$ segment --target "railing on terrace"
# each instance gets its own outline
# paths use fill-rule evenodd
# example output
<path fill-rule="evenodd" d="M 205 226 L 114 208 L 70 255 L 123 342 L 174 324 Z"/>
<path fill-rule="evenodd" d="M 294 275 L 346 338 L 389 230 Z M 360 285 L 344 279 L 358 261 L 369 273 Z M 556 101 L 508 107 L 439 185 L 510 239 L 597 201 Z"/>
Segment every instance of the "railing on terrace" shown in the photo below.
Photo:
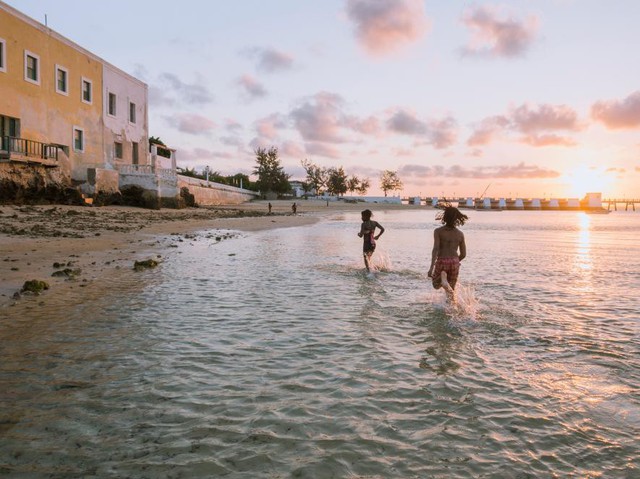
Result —
<path fill-rule="evenodd" d="M 41 160 L 53 160 L 58 161 L 59 146 L 47 144 L 32 140 L 8 136 L 2 136 L 0 139 L 0 150 L 11 158 L 12 153 L 26 157 Z"/>

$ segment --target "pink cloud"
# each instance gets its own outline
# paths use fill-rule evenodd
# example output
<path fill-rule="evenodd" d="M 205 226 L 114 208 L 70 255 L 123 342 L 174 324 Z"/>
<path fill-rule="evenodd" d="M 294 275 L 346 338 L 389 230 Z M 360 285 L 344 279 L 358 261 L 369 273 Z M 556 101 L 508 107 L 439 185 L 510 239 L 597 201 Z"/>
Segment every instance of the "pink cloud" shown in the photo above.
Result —
<path fill-rule="evenodd" d="M 454 118 L 449 116 L 439 120 L 433 119 L 425 121 L 418 119 L 414 113 L 402 109 L 398 109 L 391 114 L 386 123 L 388 129 L 397 133 L 414 136 L 419 139 L 423 139 L 428 144 L 437 149 L 443 149 L 453 145 L 457 138 L 457 123 Z"/>
<path fill-rule="evenodd" d="M 533 110 L 529 105 L 525 104 L 516 108 L 511 111 L 510 117 L 515 129 L 524 133 L 529 133 L 547 130 L 559 130 L 576 131 L 580 129 L 576 112 L 571 108 L 565 105 L 554 105 L 542 104 Z"/>
<path fill-rule="evenodd" d="M 280 115 L 276 114 L 269 115 L 271 116 L 260 119 L 255 122 L 255 127 L 257 132 L 260 137 L 269 140 L 274 140 L 278 135 L 278 130 L 286 127 L 286 123 Z"/>
<path fill-rule="evenodd" d="M 429 23 L 424 8 L 424 2 L 420 0 L 348 0 L 347 5 L 347 16 L 355 25 L 357 38 L 365 50 L 372 55 L 383 55 L 395 51 L 408 44 L 415 42 L 429 30 Z"/>
<path fill-rule="evenodd" d="M 575 146 L 577 143 L 573 139 L 553 134 L 544 134 L 542 135 L 530 135 L 526 136 L 521 139 L 522 142 L 536 147 L 553 146 Z"/>
<path fill-rule="evenodd" d="M 494 138 L 498 134 L 509 125 L 509 121 L 504 115 L 498 115 L 483 119 L 466 143 L 470 146 L 482 146 L 491 142 Z"/>
<path fill-rule="evenodd" d="M 506 115 L 497 115 L 483 119 L 477 126 L 467 141 L 468 146 L 484 146 L 501 136 L 507 136 L 511 131 L 522 134 L 517 141 L 536 147 L 555 146 L 576 146 L 576 141 L 570 138 L 556 134 L 557 131 L 565 131 L 572 132 L 579 131 L 582 127 L 575 110 L 565 105 L 555 105 L 543 104 L 533 107 L 527 103 L 511 109 Z"/>
<path fill-rule="evenodd" d="M 315 142 L 307 142 L 305 145 L 305 150 L 308 155 L 317 155 L 335 159 L 341 158 L 340 152 L 335 147 L 323 143 Z"/>
<path fill-rule="evenodd" d="M 167 121 L 181 132 L 195 135 L 208 134 L 216 128 L 216 124 L 209 119 L 203 116 L 195 114 L 188 114 L 180 114 L 173 117 L 166 117 Z"/>
<path fill-rule="evenodd" d="M 342 108 L 344 104 L 344 100 L 338 95 L 326 92 L 322 92 L 306 100 L 292 111 L 290 114 L 295 126 L 302 136 L 306 141 L 319 142 L 339 143 L 344 141 L 339 131 L 340 127 L 343 123 L 343 117 Z"/>
<path fill-rule="evenodd" d="M 489 8 L 481 6 L 472 9 L 461 19 L 471 32 L 472 38 L 468 45 L 462 49 L 463 55 L 495 57 L 513 57 L 520 56 L 528 50 L 533 42 L 538 26 L 537 17 L 531 16 L 523 21 L 510 18 L 501 20 L 499 13 Z"/>
<path fill-rule="evenodd" d="M 266 91 L 262 84 L 257 81 L 256 79 L 249 75 L 244 75 L 238 79 L 236 83 L 242 90 L 245 96 L 249 99 L 261 98 L 267 95 Z"/>
<path fill-rule="evenodd" d="M 591 108 L 591 115 L 593 119 L 602 122 L 608 129 L 627 129 L 638 128 L 640 125 L 640 91 L 636 91 L 622 100 L 597 101 Z"/>
<path fill-rule="evenodd" d="M 511 178 L 526 179 L 553 178 L 559 177 L 560 173 L 554 170 L 541 168 L 536 165 L 527 165 L 522 162 L 516 165 L 511 165 L 481 166 L 470 168 L 466 168 L 459 165 L 454 165 L 447 168 L 440 165 L 433 166 L 417 165 L 404 165 L 398 171 L 400 176 L 405 176 L 422 179 L 437 178 L 462 178 L 483 179 L 502 178 L 507 179 Z"/>

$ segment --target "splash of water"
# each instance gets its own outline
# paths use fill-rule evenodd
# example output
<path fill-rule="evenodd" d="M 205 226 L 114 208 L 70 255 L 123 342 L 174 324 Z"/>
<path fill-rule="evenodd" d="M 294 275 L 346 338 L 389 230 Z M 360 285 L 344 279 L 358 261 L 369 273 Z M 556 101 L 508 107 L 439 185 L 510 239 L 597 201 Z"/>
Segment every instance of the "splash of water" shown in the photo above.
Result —
<path fill-rule="evenodd" d="M 384 251 L 376 251 L 371 260 L 370 266 L 373 271 L 390 272 L 392 269 L 392 263 L 389 254 Z"/>

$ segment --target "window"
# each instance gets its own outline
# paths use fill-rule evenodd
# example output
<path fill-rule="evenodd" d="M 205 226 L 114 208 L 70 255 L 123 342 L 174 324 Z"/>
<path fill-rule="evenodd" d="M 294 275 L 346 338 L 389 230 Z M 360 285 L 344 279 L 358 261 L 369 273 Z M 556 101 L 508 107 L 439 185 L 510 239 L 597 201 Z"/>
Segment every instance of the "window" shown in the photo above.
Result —
<path fill-rule="evenodd" d="M 0 72 L 5 72 L 7 71 L 6 58 L 6 42 L 4 39 L 0 38 Z"/>
<path fill-rule="evenodd" d="M 139 146 L 137 142 L 132 142 L 132 164 L 137 165 L 139 164 L 139 151 L 138 146 Z"/>
<path fill-rule="evenodd" d="M 3 137 L 7 136 L 11 137 L 20 138 L 20 119 L 0 115 L 0 136 Z"/>
<path fill-rule="evenodd" d="M 92 104 L 92 81 L 85 78 L 82 78 L 82 100 L 83 102 L 88 104 Z"/>
<path fill-rule="evenodd" d="M 62 66 L 56 65 L 56 79 L 55 77 L 56 92 L 68 96 L 68 70 Z"/>
<path fill-rule="evenodd" d="M 84 130 L 78 127 L 74 127 L 73 130 L 73 140 L 74 150 L 79 152 L 83 152 L 84 150 Z"/>
<path fill-rule="evenodd" d="M 131 102 L 129 104 L 129 122 L 135 124 L 136 122 L 136 104 Z"/>
<path fill-rule="evenodd" d="M 40 83 L 40 60 L 39 56 L 25 50 L 24 62 L 25 70 L 25 80 L 31 83 L 39 85 Z"/>
<path fill-rule="evenodd" d="M 114 145 L 114 155 L 116 159 L 122 159 L 123 157 L 123 144 L 120 142 L 115 142 Z"/>
<path fill-rule="evenodd" d="M 108 96 L 108 114 L 112 116 L 116 116 L 116 102 L 117 98 L 115 94 L 113 93 L 109 93 Z"/>

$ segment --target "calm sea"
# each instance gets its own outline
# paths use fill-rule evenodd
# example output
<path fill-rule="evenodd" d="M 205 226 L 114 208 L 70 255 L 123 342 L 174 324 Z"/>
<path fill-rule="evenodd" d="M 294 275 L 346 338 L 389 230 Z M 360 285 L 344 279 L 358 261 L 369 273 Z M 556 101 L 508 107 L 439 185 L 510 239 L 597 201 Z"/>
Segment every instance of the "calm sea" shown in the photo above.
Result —
<path fill-rule="evenodd" d="M 448 306 L 426 277 L 435 225 L 433 209 L 411 209 L 373 213 L 386 230 L 374 258 L 379 270 L 371 276 L 363 273 L 358 213 L 337 214 L 313 226 L 242 234 L 222 241 L 202 236 L 169 249 L 160 268 L 142 273 L 120 270 L 102 291 L 91 285 L 63 298 L 50 293 L 44 304 L 0 310 L 0 476 L 22 478 L 54 477 L 173 478 L 639 478 L 640 473 L 640 213 L 626 212 L 598 215 L 570 212 L 471 212 L 465 231 L 469 257 L 462 263 L 457 306 Z"/>

